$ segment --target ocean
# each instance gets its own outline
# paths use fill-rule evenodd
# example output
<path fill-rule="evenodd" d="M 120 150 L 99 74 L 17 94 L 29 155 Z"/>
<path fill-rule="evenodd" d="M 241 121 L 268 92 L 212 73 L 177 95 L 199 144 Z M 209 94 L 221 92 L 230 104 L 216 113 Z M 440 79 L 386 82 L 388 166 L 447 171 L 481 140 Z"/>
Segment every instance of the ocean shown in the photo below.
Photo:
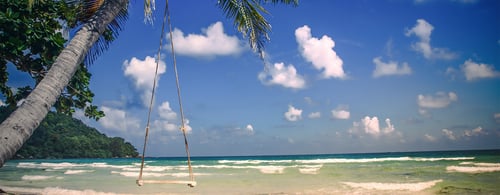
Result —
<path fill-rule="evenodd" d="M 138 187 L 136 180 L 139 174 L 141 160 L 137 158 L 95 159 L 54 159 L 32 160 L 9 160 L 0 170 L 0 189 L 9 192 L 21 192 L 31 194 L 104 194 L 108 195 L 121 194 L 442 194 L 500 194 L 500 150 L 479 150 L 475 151 L 402 152 L 394 153 L 344 154 L 300 155 L 262 156 L 192 157 L 192 166 L 197 185 L 193 189 L 184 184 L 146 184 Z M 150 180 L 190 180 L 185 157 L 163 157 L 161 158 L 147 158 L 142 178 Z"/>

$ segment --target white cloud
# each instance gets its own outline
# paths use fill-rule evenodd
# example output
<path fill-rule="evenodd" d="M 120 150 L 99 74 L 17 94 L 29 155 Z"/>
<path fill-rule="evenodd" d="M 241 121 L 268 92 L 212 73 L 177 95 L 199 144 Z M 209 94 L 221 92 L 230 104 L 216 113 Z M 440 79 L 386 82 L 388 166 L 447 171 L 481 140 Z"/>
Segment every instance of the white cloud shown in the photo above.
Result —
<path fill-rule="evenodd" d="M 379 121 L 377 117 L 373 117 L 371 118 L 368 116 L 364 117 L 366 118 L 361 119 L 361 123 L 363 128 L 364 128 L 365 133 L 371 134 L 373 135 L 377 135 L 381 132 L 380 131 Z"/>
<path fill-rule="evenodd" d="M 177 116 L 178 116 L 176 112 L 171 109 L 169 101 L 165 101 L 158 107 L 158 111 L 159 119 L 157 119 L 153 121 L 153 129 L 157 131 L 160 131 L 165 130 L 168 132 L 176 132 L 181 129 L 180 120 Z M 193 128 L 189 126 L 189 120 L 185 118 L 185 127 L 186 133 L 191 133 L 192 129 Z"/>
<path fill-rule="evenodd" d="M 428 134 L 426 134 L 424 135 L 425 139 L 426 140 L 432 142 L 436 141 L 437 139 L 434 137 Z"/>
<path fill-rule="evenodd" d="M 344 73 L 343 66 L 343 62 L 342 60 L 333 49 L 336 43 L 329 37 L 324 35 L 319 39 L 311 36 L 311 29 L 306 25 L 296 29 L 295 34 L 299 49 L 302 55 L 307 61 L 311 62 L 316 69 L 322 71 L 322 78 L 335 78 L 344 79 L 348 76 Z"/>
<path fill-rule="evenodd" d="M 154 120 L 153 123 L 151 130 L 152 129 L 156 131 L 161 132 L 162 130 L 166 130 L 168 132 L 175 132 L 180 129 L 177 127 L 180 127 L 171 121 L 162 119 L 160 119 L 158 120 Z"/>
<path fill-rule="evenodd" d="M 419 106 L 421 109 L 426 108 L 444 108 L 448 106 L 453 102 L 458 100 L 458 96 L 453 92 L 443 93 L 445 92 L 437 92 L 435 96 L 429 95 L 425 95 L 419 94 L 417 97 L 417 102 Z"/>
<path fill-rule="evenodd" d="M 408 64 L 406 62 L 400 65 L 396 62 L 392 61 L 387 62 L 389 63 L 383 62 L 382 63 L 381 57 L 377 57 L 373 59 L 373 63 L 376 65 L 375 69 L 373 73 L 373 77 L 378 78 L 376 77 L 395 75 L 408 75 L 412 73 L 412 71 Z"/>
<path fill-rule="evenodd" d="M 134 57 L 130 60 L 123 61 L 124 75 L 132 80 L 132 81 L 136 90 L 142 94 L 140 96 L 144 106 L 148 106 L 150 102 L 152 88 L 153 88 L 154 77 L 156 66 L 156 62 L 155 58 L 148 56 L 143 60 L 141 60 Z M 166 69 L 166 65 L 161 59 L 158 67 L 158 81 L 161 74 L 165 73 Z"/>
<path fill-rule="evenodd" d="M 305 81 L 301 75 L 297 74 L 297 71 L 293 65 L 285 66 L 284 63 L 275 63 L 274 66 L 267 66 L 264 71 L 259 73 L 258 77 L 260 81 L 264 84 L 269 85 L 280 85 L 284 87 L 295 89 L 301 89 L 305 87 Z"/>
<path fill-rule="evenodd" d="M 139 119 L 136 118 L 131 116 L 128 116 L 126 111 L 105 106 L 101 106 L 100 109 L 107 114 L 98 121 L 104 128 L 120 132 L 124 132 L 126 133 L 129 129 L 134 130 L 136 130 L 140 128 L 140 123 Z"/>
<path fill-rule="evenodd" d="M 321 117 L 321 113 L 319 112 L 313 112 L 309 114 L 308 117 L 312 119 L 316 118 L 320 118 Z"/>
<path fill-rule="evenodd" d="M 188 124 L 190 123 L 189 119 L 185 118 L 184 123 L 184 129 L 186 132 L 186 134 L 188 134 L 192 133 L 192 129 L 193 130 L 191 126 Z M 181 127 L 182 126 L 179 126 L 179 130 Z"/>
<path fill-rule="evenodd" d="M 160 118 L 168 120 L 176 120 L 177 118 L 177 113 L 172 110 L 168 101 L 165 101 L 159 106 L 158 111 Z"/>
<path fill-rule="evenodd" d="M 5 106 L 6 104 L 2 101 L 4 100 L 0 100 L 0 106 Z"/>
<path fill-rule="evenodd" d="M 359 121 L 361 122 L 353 122 L 353 126 L 349 131 L 350 134 L 358 134 L 363 133 L 371 135 L 377 137 L 381 135 L 386 134 L 387 135 L 392 133 L 395 132 L 395 128 L 393 124 L 391 123 L 389 118 L 385 119 L 386 126 L 382 129 L 381 130 L 380 125 L 378 117 L 375 116 L 373 117 L 366 116 Z"/>
<path fill-rule="evenodd" d="M 406 31 L 405 35 L 408 36 L 414 35 L 418 37 L 420 41 L 412 45 L 413 49 L 414 49 L 418 52 L 422 53 L 426 59 L 445 59 L 447 60 L 456 58 L 456 54 L 450 52 L 445 48 L 433 48 L 431 45 L 431 34 L 434 27 L 429 23 L 423 19 L 418 19 L 416 24 L 413 28 Z"/>
<path fill-rule="evenodd" d="M 492 78 L 500 76 L 500 72 L 495 71 L 493 66 L 486 64 L 481 64 L 474 62 L 470 59 L 466 61 L 465 61 L 461 68 L 465 75 L 467 81 L 469 81 L 486 78 Z"/>
<path fill-rule="evenodd" d="M 449 139 L 452 140 L 456 140 L 457 138 L 455 136 L 453 131 L 446 129 L 442 129 L 443 134 Z"/>
<path fill-rule="evenodd" d="M 250 124 L 248 124 L 245 129 L 250 135 L 253 135 L 254 133 L 254 129 L 252 125 Z"/>
<path fill-rule="evenodd" d="M 477 136 L 483 134 L 488 134 L 484 131 L 483 131 L 482 127 L 478 126 L 478 127 L 471 130 L 465 130 L 464 132 L 464 136 L 468 137 Z"/>
<path fill-rule="evenodd" d="M 285 118 L 289 121 L 297 121 L 301 119 L 302 117 L 302 111 L 304 110 L 298 109 L 296 108 L 291 105 L 289 105 L 289 107 L 288 111 L 284 113 Z"/>
<path fill-rule="evenodd" d="M 386 126 L 383 130 L 383 132 L 387 134 L 392 133 L 395 129 L 394 125 L 392 124 L 391 123 L 390 119 L 388 118 L 386 119 L 385 120 Z"/>
<path fill-rule="evenodd" d="M 202 29 L 203 34 L 189 34 L 185 37 L 183 32 L 178 29 L 174 29 L 172 39 L 175 45 L 175 51 L 177 54 L 190 56 L 201 57 L 209 57 L 231 55 L 235 55 L 241 53 L 244 49 L 243 42 L 238 39 L 237 36 L 229 36 L 224 33 L 222 22 L 219 21 L 211 25 L 206 29 Z M 169 49 L 171 47 L 165 47 Z"/>
<path fill-rule="evenodd" d="M 350 112 L 346 109 L 342 108 L 338 108 L 336 109 L 335 109 L 331 111 L 332 115 L 333 118 L 336 119 L 349 119 L 350 117 Z"/>
<path fill-rule="evenodd" d="M 158 131 L 165 130 L 171 132 L 173 132 L 179 129 L 177 124 L 176 126 L 177 118 L 177 113 L 172 110 L 168 101 L 164 101 L 158 108 L 158 111 L 159 119 L 153 121 L 153 129 L 157 130 Z"/>
<path fill-rule="evenodd" d="M 499 123 L 500 123 L 500 113 L 495 113 L 493 116 L 496 122 Z"/>

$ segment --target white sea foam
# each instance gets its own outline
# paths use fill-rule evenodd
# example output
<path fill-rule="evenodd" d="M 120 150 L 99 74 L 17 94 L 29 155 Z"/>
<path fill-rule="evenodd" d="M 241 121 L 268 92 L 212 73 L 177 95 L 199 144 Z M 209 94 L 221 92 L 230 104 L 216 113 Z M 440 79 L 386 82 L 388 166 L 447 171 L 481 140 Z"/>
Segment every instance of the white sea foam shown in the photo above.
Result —
<path fill-rule="evenodd" d="M 284 171 L 285 167 L 281 166 L 254 166 L 256 167 L 251 167 L 257 169 L 261 172 L 265 174 L 282 174 Z"/>
<path fill-rule="evenodd" d="M 46 168 L 59 169 L 63 169 L 75 167 L 81 167 L 86 165 L 73 163 L 65 162 L 61 162 L 63 163 L 40 163 L 40 168 Z"/>
<path fill-rule="evenodd" d="M 335 158 L 323 159 L 301 160 L 296 160 L 294 161 L 298 163 L 309 164 L 314 164 L 335 163 L 365 163 L 376 162 L 397 161 L 447 161 L 468 160 L 472 160 L 475 158 L 473 157 L 461 157 L 439 158 L 424 158 L 404 157 L 388 157 L 384 158 L 367 158 L 355 159 Z"/>
<path fill-rule="evenodd" d="M 35 168 L 39 165 L 37 163 L 27 162 L 21 162 L 15 167 L 20 168 Z"/>
<path fill-rule="evenodd" d="M 472 173 L 478 173 L 493 172 L 500 171 L 500 163 L 479 163 L 467 162 L 463 162 L 459 164 L 462 165 L 469 165 L 467 166 L 449 166 L 445 169 L 449 172 L 453 172 Z"/>
<path fill-rule="evenodd" d="M 48 168 L 55 169 L 62 169 L 76 167 L 80 167 L 85 165 L 65 162 L 61 163 L 48 163 L 44 162 L 40 163 L 26 162 L 21 162 L 15 167 L 20 168 L 35 168 L 44 169 Z"/>
<path fill-rule="evenodd" d="M 361 188 L 371 190 L 385 190 L 398 191 L 396 190 L 403 191 L 414 191 L 412 192 L 421 191 L 432 187 L 438 183 L 444 181 L 442 180 L 434 180 L 432 181 L 425 182 L 411 183 L 385 183 L 371 182 L 367 183 L 345 182 L 341 182 L 344 184 L 354 188 Z"/>
<path fill-rule="evenodd" d="M 87 173 L 94 172 L 94 170 L 68 170 L 63 173 L 65 174 L 78 174 Z"/>
<path fill-rule="evenodd" d="M 168 170 L 170 170 L 174 169 L 174 167 L 168 166 L 145 166 L 143 169 L 143 171 L 160 172 Z M 126 167 L 121 169 L 124 171 L 140 171 L 140 167 Z"/>
<path fill-rule="evenodd" d="M 223 164 L 260 164 L 265 163 L 272 164 L 287 163 L 291 163 L 294 161 L 292 160 L 219 160 L 218 163 Z"/>
<path fill-rule="evenodd" d="M 462 162 L 458 164 L 463 165 L 471 165 L 475 166 L 490 167 L 500 167 L 500 163 L 482 163 L 466 162 Z"/>
<path fill-rule="evenodd" d="M 445 158 L 414 158 L 415 161 L 452 161 L 469 160 L 473 160 L 476 158 L 472 157 L 449 157 Z"/>
<path fill-rule="evenodd" d="M 196 168 L 210 168 L 219 169 L 232 168 L 245 167 L 243 166 L 239 166 L 223 165 L 195 165 L 191 167 L 198 169 Z"/>
<path fill-rule="evenodd" d="M 53 176 L 49 176 L 37 175 L 25 175 L 21 177 L 22 180 L 31 181 L 46 180 L 52 178 L 53 178 Z"/>
<path fill-rule="evenodd" d="M 300 167 L 299 168 L 299 172 L 303 174 L 318 174 L 318 172 L 321 168 L 323 165 L 321 164 L 319 165 L 303 165 Z"/>
<path fill-rule="evenodd" d="M 28 162 L 21 162 L 15 167 L 20 168 L 42 169 L 53 170 L 59 170 L 63 169 L 80 168 L 84 167 L 95 168 L 108 168 L 119 169 L 130 168 L 135 167 L 132 165 L 110 165 L 106 163 L 101 162 L 97 163 L 92 163 L 88 164 L 84 163 L 76 163 L 64 162 L 58 163 L 44 162 L 40 163 Z"/>
<path fill-rule="evenodd" d="M 1 188 L 2 189 L 8 192 L 15 192 L 15 194 L 37 194 L 64 195 L 128 195 L 126 194 L 110 193 L 104 192 L 100 192 L 88 189 L 86 190 L 73 190 L 60 188 L 56 187 L 38 188 L 30 188 L 14 187 L 10 187 L 0 186 Z"/>
<path fill-rule="evenodd" d="M 137 177 L 139 176 L 139 172 L 125 172 L 115 171 L 111 171 L 112 174 L 118 174 L 127 177 Z M 147 172 L 143 172 L 142 176 L 157 177 L 161 177 L 169 175 L 166 173 L 161 173 Z"/>
<path fill-rule="evenodd" d="M 299 168 L 299 172 L 303 174 L 318 174 L 319 168 Z"/>

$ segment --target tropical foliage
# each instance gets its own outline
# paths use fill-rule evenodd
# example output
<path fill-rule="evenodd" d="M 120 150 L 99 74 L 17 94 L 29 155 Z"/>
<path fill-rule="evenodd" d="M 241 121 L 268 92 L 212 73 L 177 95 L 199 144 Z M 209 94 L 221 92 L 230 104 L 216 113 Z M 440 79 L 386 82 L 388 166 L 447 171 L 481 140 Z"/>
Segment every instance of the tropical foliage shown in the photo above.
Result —
<path fill-rule="evenodd" d="M 11 63 L 17 70 L 28 74 L 34 81 L 35 86 L 43 79 L 70 37 L 72 30 L 77 29 L 93 15 L 100 4 L 87 1 L 74 1 L 70 3 L 66 1 L 37 1 L 36 5 L 29 6 L 28 1 L 6 0 L 0 2 L 0 90 L 7 104 L 14 107 L 32 91 L 33 84 L 29 83 L 15 89 L 7 85 L 9 77 L 6 66 Z M 56 102 L 54 106 L 58 112 L 71 115 L 76 109 L 84 109 L 87 117 L 98 119 L 104 115 L 103 111 L 98 111 L 97 106 L 91 104 L 94 95 L 89 86 L 91 75 L 82 62 L 79 68 Z M 126 13 L 122 13 L 106 30 L 86 57 L 85 64 L 91 64 L 103 50 L 107 49 L 109 45 L 115 38 L 121 28 L 120 24 L 126 19 Z"/>
<path fill-rule="evenodd" d="M 100 133 L 97 129 L 89 127 L 80 121 L 64 114 L 58 114 L 50 111 L 47 116 L 28 140 L 16 154 L 13 158 L 100 158 L 123 157 L 137 157 L 138 153 L 132 144 L 119 137 L 108 137 L 104 134 Z M 0 121 L 7 117 L 12 110 L 7 107 L 0 107 Z"/>

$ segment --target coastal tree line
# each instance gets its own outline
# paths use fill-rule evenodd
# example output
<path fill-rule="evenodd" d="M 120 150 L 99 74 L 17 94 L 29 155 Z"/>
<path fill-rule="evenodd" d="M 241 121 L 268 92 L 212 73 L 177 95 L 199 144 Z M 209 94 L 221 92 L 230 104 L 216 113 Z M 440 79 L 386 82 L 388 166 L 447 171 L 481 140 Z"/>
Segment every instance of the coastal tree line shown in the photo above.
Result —
<path fill-rule="evenodd" d="M 45 118 L 33 134 L 15 155 L 14 158 L 34 158 L 38 159 L 57 158 L 111 158 L 138 157 L 139 154 L 134 146 L 120 137 L 108 137 L 94 128 L 89 127 L 81 121 L 70 116 L 53 112 L 49 112 Z M 7 107 L 0 107 L 0 121 L 4 120 L 12 110 Z"/>

